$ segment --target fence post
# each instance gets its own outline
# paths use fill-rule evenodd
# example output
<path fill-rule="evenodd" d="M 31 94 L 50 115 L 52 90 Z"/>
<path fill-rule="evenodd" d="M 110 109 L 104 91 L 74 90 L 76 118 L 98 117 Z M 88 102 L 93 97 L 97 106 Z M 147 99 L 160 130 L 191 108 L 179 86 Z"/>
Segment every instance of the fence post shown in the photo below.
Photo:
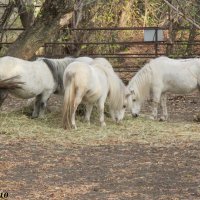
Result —
<path fill-rule="evenodd" d="M 155 55 L 157 58 L 158 54 L 158 29 L 156 26 L 155 31 Z"/>

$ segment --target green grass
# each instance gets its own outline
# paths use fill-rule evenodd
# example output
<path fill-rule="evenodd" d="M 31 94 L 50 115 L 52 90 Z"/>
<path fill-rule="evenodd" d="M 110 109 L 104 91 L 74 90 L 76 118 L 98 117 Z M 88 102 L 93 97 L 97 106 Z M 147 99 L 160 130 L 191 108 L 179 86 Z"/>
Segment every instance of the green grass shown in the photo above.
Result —
<path fill-rule="evenodd" d="M 91 119 L 91 124 L 90 126 L 83 121 L 81 117 L 78 117 L 77 122 L 78 130 L 63 130 L 62 125 L 62 117 L 61 113 L 48 113 L 44 119 L 31 119 L 25 115 L 22 111 L 15 111 L 17 112 L 3 113 L 0 114 L 0 136 L 12 139 L 18 138 L 33 139 L 45 142 L 64 143 L 83 145 L 117 144 L 137 142 L 142 143 L 155 144 L 159 145 L 169 143 L 173 143 L 177 141 L 183 141 L 200 140 L 200 136 L 199 132 L 200 128 L 200 124 L 189 122 L 188 123 L 184 122 L 175 123 L 169 122 L 163 122 L 153 121 L 144 117 L 140 117 L 136 119 L 132 119 L 130 116 L 126 116 L 124 120 L 119 124 L 113 123 L 110 118 L 105 118 L 107 127 L 100 127 L 97 115 Z"/>

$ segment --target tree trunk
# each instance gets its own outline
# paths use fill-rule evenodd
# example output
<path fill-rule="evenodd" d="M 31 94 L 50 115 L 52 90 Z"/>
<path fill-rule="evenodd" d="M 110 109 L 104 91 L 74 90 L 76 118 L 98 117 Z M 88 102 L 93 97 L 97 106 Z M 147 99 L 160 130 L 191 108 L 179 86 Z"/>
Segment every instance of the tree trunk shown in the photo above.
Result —
<path fill-rule="evenodd" d="M 22 25 L 25 29 L 29 28 L 34 22 L 34 1 L 32 0 L 15 0 L 16 5 L 18 8 L 18 13 L 19 13 Z"/>
<path fill-rule="evenodd" d="M 174 10 L 170 7 L 168 8 L 169 10 L 168 9 L 169 15 L 169 24 L 168 37 L 167 41 L 168 39 L 168 46 L 167 44 L 166 54 L 169 56 L 173 54 L 174 52 L 174 43 L 176 39 L 178 25 L 177 22 L 174 22 L 174 17 L 173 19 L 174 14 Z M 169 3 L 172 3 L 173 0 L 169 0 Z"/>
<path fill-rule="evenodd" d="M 126 27 L 127 25 L 127 23 L 129 19 L 131 11 L 131 7 L 133 3 L 133 1 L 131 0 L 127 1 L 124 2 L 123 0 L 124 3 L 123 10 L 122 8 L 119 18 L 119 27 Z"/>
<path fill-rule="evenodd" d="M 24 59 L 31 59 L 36 51 L 47 42 L 51 41 L 52 40 L 56 37 L 59 32 L 60 29 L 67 24 L 63 23 L 62 22 L 61 18 L 62 20 L 63 15 L 67 13 L 71 13 L 74 9 L 75 0 L 46 0 L 41 9 L 40 13 L 31 27 L 23 32 L 13 44 L 12 44 L 8 50 L 7 55 L 8 55 Z"/>

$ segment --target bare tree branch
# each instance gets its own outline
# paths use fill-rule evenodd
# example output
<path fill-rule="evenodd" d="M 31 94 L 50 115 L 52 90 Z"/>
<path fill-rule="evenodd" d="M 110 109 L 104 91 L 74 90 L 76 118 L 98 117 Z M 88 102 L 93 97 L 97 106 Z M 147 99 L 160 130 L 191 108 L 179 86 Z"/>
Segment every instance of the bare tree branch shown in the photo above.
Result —
<path fill-rule="evenodd" d="M 0 41 L 2 41 L 4 36 L 5 31 L 3 29 L 7 24 L 9 20 L 11 15 L 12 15 L 14 7 L 14 2 L 10 1 L 12 2 L 9 2 L 0 20 Z M 0 50 L 2 47 L 3 46 L 0 46 Z"/>
<path fill-rule="evenodd" d="M 200 29 L 200 25 L 195 22 L 195 21 L 191 19 L 186 16 L 175 7 L 170 3 L 166 0 L 163 1 L 174 10 L 178 13 L 176 14 L 178 14 L 183 17 L 186 19 L 184 20 L 186 20 L 192 24 L 197 28 Z"/>
<path fill-rule="evenodd" d="M 0 20 L 0 30 L 1 32 L 3 28 L 6 23 L 9 19 L 12 13 L 14 7 L 14 3 L 12 2 L 10 2 L 6 8 Z"/>

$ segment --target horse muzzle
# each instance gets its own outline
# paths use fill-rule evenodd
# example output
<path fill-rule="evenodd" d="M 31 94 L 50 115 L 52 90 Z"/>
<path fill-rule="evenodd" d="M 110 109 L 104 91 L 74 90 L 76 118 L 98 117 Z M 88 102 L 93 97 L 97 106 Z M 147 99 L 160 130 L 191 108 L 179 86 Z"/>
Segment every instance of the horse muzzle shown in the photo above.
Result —
<path fill-rule="evenodd" d="M 132 117 L 135 118 L 139 116 L 137 113 L 132 113 Z"/>
<path fill-rule="evenodd" d="M 121 120 L 119 118 L 115 118 L 115 122 L 118 124 L 119 124 Z"/>

